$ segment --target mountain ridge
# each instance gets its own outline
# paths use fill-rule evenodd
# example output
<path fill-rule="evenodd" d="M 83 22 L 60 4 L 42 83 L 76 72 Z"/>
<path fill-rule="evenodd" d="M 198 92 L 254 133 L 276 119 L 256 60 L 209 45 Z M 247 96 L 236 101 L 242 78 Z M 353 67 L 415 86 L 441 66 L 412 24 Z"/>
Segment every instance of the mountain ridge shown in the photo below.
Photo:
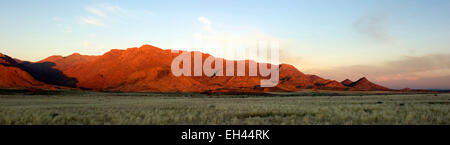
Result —
<path fill-rule="evenodd" d="M 0 88 L 5 88 L 26 89 L 40 88 L 49 89 L 54 89 L 54 87 L 50 85 L 46 84 L 35 79 L 31 74 L 24 70 L 18 62 L 14 59 L 8 56 L 1 53 L 0 54 Z"/>
<path fill-rule="evenodd" d="M 271 88 L 261 88 L 260 81 L 266 77 L 259 76 L 248 77 L 249 69 L 249 63 L 255 61 L 249 60 L 229 60 L 235 64 L 239 62 L 245 63 L 246 69 L 246 76 L 236 76 L 237 72 L 237 65 L 234 65 L 234 76 L 189 76 L 184 76 L 176 77 L 171 72 L 171 64 L 173 59 L 181 54 L 181 50 L 177 53 L 172 53 L 172 50 L 166 50 L 150 45 L 144 45 L 140 47 L 129 48 L 125 50 L 113 49 L 101 55 L 97 56 L 82 55 L 77 52 L 65 57 L 61 56 L 51 56 L 35 63 L 25 62 L 20 63 L 20 66 L 38 80 L 47 84 L 100 91 L 114 91 L 133 92 L 137 91 L 154 92 L 249 92 L 298 91 L 304 89 L 350 90 L 390 90 L 386 88 L 372 83 L 366 79 L 360 81 L 352 86 L 348 86 L 333 80 L 325 79 L 315 75 L 305 74 L 293 66 L 288 64 L 280 64 L 278 68 L 280 72 L 278 85 Z M 201 52 L 202 62 L 211 55 Z M 193 57 L 195 52 L 187 52 L 191 54 L 191 70 L 193 73 Z M 219 69 L 225 74 L 227 71 L 224 59 L 223 64 L 224 69 Z M 50 79 L 57 75 L 56 79 Z M 269 67 L 273 64 L 267 64 Z"/>

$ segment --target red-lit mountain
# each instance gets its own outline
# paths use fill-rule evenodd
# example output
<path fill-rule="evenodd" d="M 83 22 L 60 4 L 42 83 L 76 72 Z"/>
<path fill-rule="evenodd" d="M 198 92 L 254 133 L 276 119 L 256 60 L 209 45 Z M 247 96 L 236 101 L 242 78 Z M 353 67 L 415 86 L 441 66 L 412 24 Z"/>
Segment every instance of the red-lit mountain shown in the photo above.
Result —
<path fill-rule="evenodd" d="M 362 78 L 357 81 L 350 84 L 349 87 L 350 87 L 356 90 L 371 91 L 375 91 L 377 90 L 384 91 L 391 90 L 387 88 L 376 84 L 369 81 L 367 78 L 364 77 Z"/>
<path fill-rule="evenodd" d="M 313 75 L 304 74 L 291 65 L 283 64 L 279 65 L 280 75 L 280 80 L 278 86 L 271 88 L 264 88 L 260 87 L 260 80 L 264 78 L 260 76 L 249 77 L 248 72 L 249 60 L 245 61 L 246 67 L 246 76 L 236 76 L 236 64 L 234 71 L 235 76 L 215 76 L 209 77 L 204 75 L 200 77 L 188 76 L 177 77 L 172 74 L 171 69 L 172 60 L 181 53 L 172 53 L 171 50 L 165 50 L 149 45 L 145 45 L 139 48 L 130 48 L 126 50 L 112 50 L 101 56 L 91 56 L 81 55 L 77 53 L 66 57 L 58 56 L 52 56 L 36 63 L 22 62 L 20 66 L 38 80 L 48 84 L 96 90 L 109 91 L 136 91 L 159 92 L 256 92 L 279 91 L 298 91 L 302 89 L 352 90 L 386 90 L 386 88 L 363 81 L 352 86 L 346 86 L 336 81 L 326 79 Z M 203 61 L 210 55 L 202 53 Z M 224 59 L 224 74 L 227 71 Z M 195 52 L 191 52 L 193 58 Z M 193 60 L 191 65 L 193 68 Z"/>
<path fill-rule="evenodd" d="M 40 88 L 51 89 L 52 87 L 42 82 L 38 81 L 27 72 L 20 68 L 20 64 L 15 60 L 12 58 L 6 55 L 0 53 L 0 88 L 14 88 L 18 89 L 33 88 Z"/>
<path fill-rule="evenodd" d="M 342 84 L 346 86 L 349 86 L 354 82 L 348 79 L 346 79 L 340 83 L 342 83 Z"/>

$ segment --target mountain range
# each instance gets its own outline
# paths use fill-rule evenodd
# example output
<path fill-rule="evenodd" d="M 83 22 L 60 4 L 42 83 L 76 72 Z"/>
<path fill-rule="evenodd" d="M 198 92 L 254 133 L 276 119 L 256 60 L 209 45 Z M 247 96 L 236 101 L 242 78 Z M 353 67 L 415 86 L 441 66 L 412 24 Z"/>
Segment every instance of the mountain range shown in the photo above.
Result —
<path fill-rule="evenodd" d="M 96 56 L 82 55 L 77 53 L 67 56 L 52 56 L 37 62 L 30 62 L 10 57 L 0 53 L 0 88 L 28 88 L 51 89 L 78 89 L 100 91 L 141 92 L 282 92 L 299 91 L 303 89 L 337 90 L 348 91 L 386 91 L 391 89 L 372 83 L 365 77 L 353 82 L 347 79 L 341 82 L 329 79 L 325 79 L 315 75 L 304 74 L 293 66 L 288 64 L 279 64 L 280 79 L 277 86 L 269 88 L 260 87 L 260 80 L 265 78 L 260 76 L 248 76 L 248 70 L 246 70 L 246 76 L 185 76 L 175 77 L 171 71 L 171 64 L 173 59 L 182 53 L 174 53 L 170 50 L 165 50 L 149 45 L 144 45 L 138 48 L 129 48 L 125 50 L 114 49 L 100 56 Z M 247 69 L 251 60 L 240 60 L 233 63 L 244 61 Z M 201 53 L 204 62 L 209 54 Z M 222 71 L 226 73 L 226 68 Z M 190 52 L 193 56 L 194 52 Z M 238 74 L 235 70 L 234 74 Z"/>

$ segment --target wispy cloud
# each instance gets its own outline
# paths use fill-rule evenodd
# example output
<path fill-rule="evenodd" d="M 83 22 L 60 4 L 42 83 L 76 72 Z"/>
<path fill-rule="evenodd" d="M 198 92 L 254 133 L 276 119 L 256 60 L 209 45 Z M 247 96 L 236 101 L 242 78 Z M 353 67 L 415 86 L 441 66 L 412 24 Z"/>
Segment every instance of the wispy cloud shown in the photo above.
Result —
<path fill-rule="evenodd" d="M 131 19 L 132 21 L 135 20 L 139 21 L 144 20 L 149 16 L 152 16 L 156 14 L 148 10 L 133 10 L 125 9 L 117 5 L 115 5 L 107 3 L 101 3 L 99 4 L 94 4 L 85 6 L 84 10 L 86 14 L 83 16 L 78 17 L 79 19 L 79 23 L 82 24 L 89 24 L 97 26 L 104 26 L 108 25 L 112 23 L 129 23 Z"/>
<path fill-rule="evenodd" d="M 125 11 L 119 6 L 118 6 L 105 3 L 101 4 L 97 4 L 85 6 L 85 10 L 87 14 L 86 16 L 83 16 L 79 18 L 80 25 L 81 24 L 89 24 L 99 26 L 105 26 L 105 21 L 108 19 L 112 19 L 112 18 L 117 16 L 121 16 L 125 15 Z"/>
<path fill-rule="evenodd" d="M 390 34 L 388 32 L 386 27 L 386 23 L 388 16 L 386 13 L 371 13 L 373 14 L 366 15 L 356 20 L 353 24 L 353 29 L 357 32 L 366 36 L 378 42 L 385 43 L 391 43 L 395 41 L 394 37 Z"/>
<path fill-rule="evenodd" d="M 87 9 L 85 10 L 97 16 L 101 17 L 105 17 L 107 15 L 99 9 L 97 8 L 89 7 L 84 8 Z"/>
<path fill-rule="evenodd" d="M 97 4 L 86 6 L 85 9 L 88 12 L 99 17 L 105 17 L 109 15 L 120 15 L 126 12 L 125 11 L 125 10 L 119 6 L 106 3 L 101 3 L 103 4 Z"/>
<path fill-rule="evenodd" d="M 213 32 L 211 21 L 207 18 L 203 16 L 199 16 L 201 17 L 198 17 L 198 21 L 199 21 L 205 26 L 203 27 L 205 31 L 209 32 Z"/>
<path fill-rule="evenodd" d="M 81 18 L 79 22 L 81 23 L 79 24 L 89 24 L 99 26 L 104 26 L 104 24 L 100 19 L 91 17 L 90 18 L 86 18 L 84 17 L 82 18 Z"/>

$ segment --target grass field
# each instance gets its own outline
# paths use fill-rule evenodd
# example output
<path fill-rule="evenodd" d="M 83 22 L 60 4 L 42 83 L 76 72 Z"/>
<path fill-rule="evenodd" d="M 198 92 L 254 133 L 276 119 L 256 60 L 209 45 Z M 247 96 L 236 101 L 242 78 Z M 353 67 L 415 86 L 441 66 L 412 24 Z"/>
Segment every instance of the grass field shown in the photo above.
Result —
<path fill-rule="evenodd" d="M 450 125 L 450 94 L 397 94 L 393 95 L 383 94 L 333 94 L 326 93 L 318 94 L 304 93 L 285 95 L 266 95 L 262 96 L 234 95 L 227 95 L 215 96 L 200 94 L 166 94 L 144 93 L 113 93 L 75 92 L 22 93 L 0 92 L 0 125 L 57 125 L 61 124 L 88 125 L 118 124 L 135 125 L 170 125 L 174 124 L 199 125 L 223 124 L 228 125 L 292 125 L 315 124 L 429 124 Z"/>

